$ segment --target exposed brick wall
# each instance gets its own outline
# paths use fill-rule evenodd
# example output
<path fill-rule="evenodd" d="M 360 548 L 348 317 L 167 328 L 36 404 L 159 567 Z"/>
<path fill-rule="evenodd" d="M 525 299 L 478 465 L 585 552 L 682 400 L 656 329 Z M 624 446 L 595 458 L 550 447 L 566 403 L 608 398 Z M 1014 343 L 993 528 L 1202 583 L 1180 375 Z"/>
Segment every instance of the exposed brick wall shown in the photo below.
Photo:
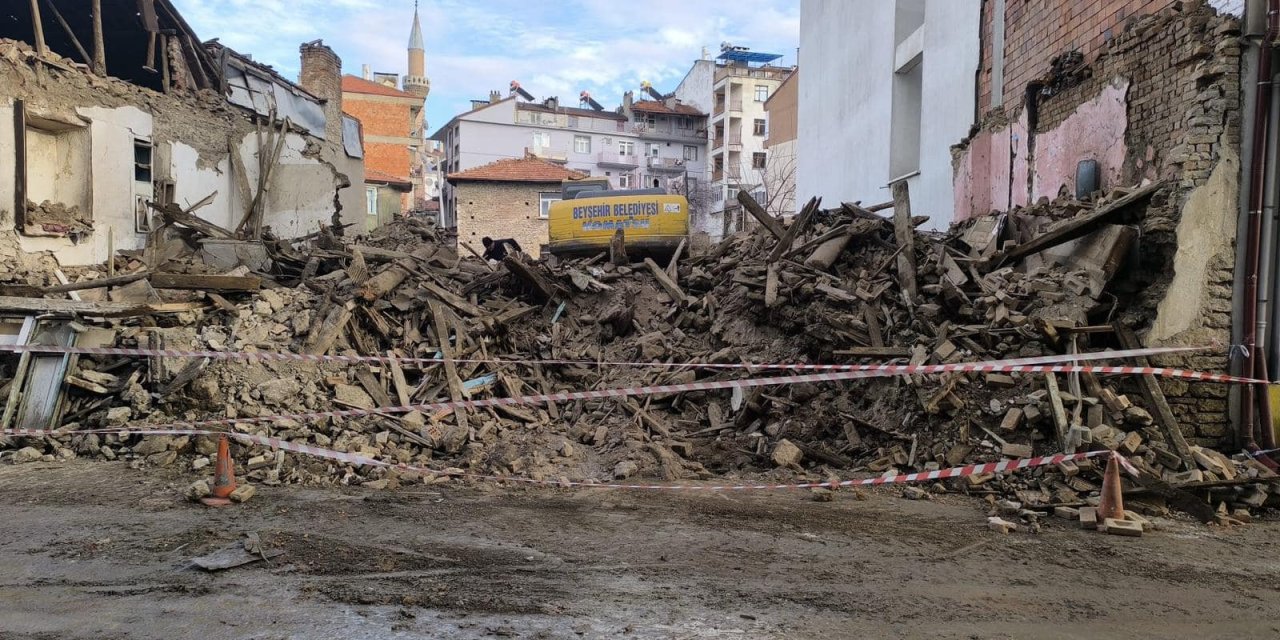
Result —
<path fill-rule="evenodd" d="M 299 84 L 305 89 L 320 98 L 326 100 L 324 107 L 326 119 L 326 139 L 332 142 L 340 142 L 342 134 L 341 118 L 343 111 L 343 103 L 341 87 L 341 60 L 331 48 L 318 41 L 306 43 L 300 46 L 301 64 Z"/>
<path fill-rule="evenodd" d="M 529 255 L 538 256 L 540 245 L 548 242 L 548 222 L 539 218 L 539 192 L 560 192 L 560 183 L 462 182 L 456 185 L 458 243 L 468 243 L 478 251 L 482 251 L 481 239 L 486 236 L 494 238 L 514 238 Z"/>
<path fill-rule="evenodd" d="M 1022 104 L 1027 84 L 1045 74 L 1052 58 L 1071 50 L 1078 50 L 1090 61 L 1105 43 L 1121 33 L 1136 18 L 1154 13 L 1176 4 L 1178 0 L 1006 0 L 1004 17 L 994 16 L 994 2 L 985 0 L 981 29 L 983 40 L 978 88 L 979 113 L 985 113 L 991 106 L 991 73 L 994 56 L 991 50 L 993 21 L 1002 18 L 1005 26 L 1003 98 L 1006 105 L 1015 106 Z"/>
<path fill-rule="evenodd" d="M 979 84 L 984 115 L 978 134 L 957 148 L 957 194 L 1004 193 L 1003 185 L 988 182 L 1005 179 L 1014 198 L 1005 207 L 1033 201 L 1034 183 L 1073 186 L 1077 147 L 1062 143 L 1062 132 L 1079 129 L 1081 119 L 1104 93 L 1123 85 L 1123 148 L 1119 161 L 1103 160 L 1104 169 L 1114 170 L 1104 189 L 1159 180 L 1165 185 L 1142 213 L 1128 221 L 1142 232 L 1138 262 L 1111 286 L 1122 310 L 1118 317 L 1150 342 L 1165 344 L 1230 344 L 1235 225 L 1238 209 L 1241 132 L 1241 46 L 1238 18 L 1218 14 L 1201 0 L 1181 2 L 1008 0 L 1005 99 L 1003 108 L 990 109 L 990 59 L 985 50 Z M 1185 435 L 1194 443 L 1217 447 L 1231 443 L 1225 386 L 1160 381 Z M 1034 108 L 1025 103 L 1026 84 L 1049 74 L 1050 60 L 1073 47 L 1084 52 L 1087 71 L 1051 92 L 1038 94 Z M 1226 348 L 1211 353 L 1160 358 L 1157 364 L 1213 371 L 1230 370 Z M 974 171 L 973 152 L 1010 163 L 1007 169 Z M 984 16 L 983 43 L 990 43 L 990 16 Z M 1000 144 L 1013 149 L 999 157 L 990 151 Z M 1199 268 L 1194 277 L 1177 276 L 1190 267 Z M 1172 310 L 1170 300 L 1191 308 Z"/>
<path fill-rule="evenodd" d="M 359 95 L 347 94 L 342 105 L 346 113 L 356 118 L 361 122 L 364 139 L 365 162 L 366 168 L 384 172 L 402 178 L 408 178 L 410 174 L 411 153 L 405 144 L 378 143 L 369 141 L 370 136 L 383 136 L 405 138 L 409 137 L 412 120 L 409 105 L 383 101 L 362 99 Z"/>

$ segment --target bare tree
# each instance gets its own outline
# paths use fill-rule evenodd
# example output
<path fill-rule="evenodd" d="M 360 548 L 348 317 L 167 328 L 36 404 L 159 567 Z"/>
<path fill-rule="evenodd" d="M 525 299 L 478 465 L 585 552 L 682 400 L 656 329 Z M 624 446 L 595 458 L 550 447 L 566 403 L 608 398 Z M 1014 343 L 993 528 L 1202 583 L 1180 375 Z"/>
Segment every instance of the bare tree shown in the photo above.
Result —
<path fill-rule="evenodd" d="M 776 147 L 769 151 L 764 168 L 754 168 L 744 173 L 741 181 L 734 185 L 737 189 L 746 191 L 752 195 L 765 211 L 774 216 L 790 216 L 796 214 L 796 158 L 794 153 L 789 150 L 785 152 Z"/>

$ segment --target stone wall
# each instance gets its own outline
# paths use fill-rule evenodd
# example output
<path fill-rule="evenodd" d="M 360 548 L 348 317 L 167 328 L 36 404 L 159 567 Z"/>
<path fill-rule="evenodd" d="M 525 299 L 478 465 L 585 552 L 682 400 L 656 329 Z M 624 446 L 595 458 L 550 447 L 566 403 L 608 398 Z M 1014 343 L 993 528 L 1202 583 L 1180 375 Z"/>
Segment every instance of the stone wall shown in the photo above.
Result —
<path fill-rule="evenodd" d="M 529 256 L 539 256 L 539 246 L 548 242 L 548 221 L 539 217 L 539 193 L 544 192 L 560 192 L 560 183 L 495 182 L 461 182 L 456 185 L 458 243 L 468 243 L 478 251 L 483 251 L 481 239 L 486 236 L 494 238 L 514 238 Z"/>
<path fill-rule="evenodd" d="M 974 134 L 955 149 L 957 219 L 961 219 L 1075 194 L 1075 172 L 1078 161 L 1091 158 L 1100 164 L 1102 191 L 1158 180 L 1165 184 L 1142 213 L 1129 221 L 1140 229 L 1140 248 L 1133 264 L 1111 288 L 1118 298 L 1119 319 L 1136 328 L 1150 345 L 1230 345 L 1234 243 L 1239 204 L 1241 107 L 1239 18 L 1220 14 L 1206 2 L 1080 2 L 1049 9 L 1040 1 L 1010 2 L 1006 6 L 1031 11 L 1078 11 L 1064 27 L 1017 21 L 1006 26 L 1007 48 L 1041 64 L 1037 71 L 1005 71 L 1005 105 L 986 112 Z M 1205 445 L 1221 445 L 1228 437 L 1227 389 L 1223 386 L 1161 382 L 1187 438 Z M 1227 348 L 1212 353 L 1163 359 L 1160 364 L 1216 371 L 1228 371 Z M 1048 63 L 1074 46 L 1084 52 L 1083 65 L 1054 76 Z M 1027 40 L 1017 35 L 1031 24 L 1046 34 Z M 1158 5 L 1150 16 L 1138 13 Z M 1101 41 L 1093 30 L 1104 29 Z"/>

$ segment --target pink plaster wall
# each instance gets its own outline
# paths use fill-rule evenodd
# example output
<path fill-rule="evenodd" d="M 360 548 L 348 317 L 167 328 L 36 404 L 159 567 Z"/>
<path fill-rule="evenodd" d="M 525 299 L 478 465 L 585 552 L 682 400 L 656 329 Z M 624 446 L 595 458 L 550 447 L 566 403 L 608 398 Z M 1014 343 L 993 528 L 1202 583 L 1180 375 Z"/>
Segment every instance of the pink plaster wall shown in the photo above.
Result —
<path fill-rule="evenodd" d="M 1067 119 L 1050 131 L 1038 133 L 1036 137 L 1032 197 L 1033 201 L 1043 197 L 1054 199 L 1064 186 L 1069 193 L 1074 193 L 1076 167 L 1078 162 L 1085 159 L 1096 159 L 1100 164 L 1102 189 L 1118 186 L 1126 157 L 1125 135 L 1127 128 L 1126 96 L 1129 88 L 1129 81 L 1120 81 L 1107 86 L 1098 97 L 1079 106 Z"/>
<path fill-rule="evenodd" d="M 1036 134 L 1034 160 L 1029 167 L 1028 128 L 1027 112 L 1023 110 L 1018 120 L 1001 129 L 981 132 L 972 139 L 958 161 L 953 181 L 955 216 L 957 222 L 990 213 L 1028 205 L 1041 197 L 1055 198 L 1064 186 L 1069 193 L 1074 193 L 1076 165 L 1082 159 L 1095 159 L 1099 162 L 1104 190 L 1119 184 L 1126 159 L 1127 97 L 1129 82 L 1122 80 L 1108 86 L 1098 97 L 1082 105 L 1054 129 Z"/>

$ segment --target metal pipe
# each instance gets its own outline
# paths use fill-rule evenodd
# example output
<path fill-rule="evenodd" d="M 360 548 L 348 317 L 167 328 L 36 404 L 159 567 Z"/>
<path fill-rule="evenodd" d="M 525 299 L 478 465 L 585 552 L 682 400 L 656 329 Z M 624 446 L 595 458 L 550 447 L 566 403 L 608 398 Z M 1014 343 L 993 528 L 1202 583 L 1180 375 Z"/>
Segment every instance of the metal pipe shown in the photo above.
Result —
<path fill-rule="evenodd" d="M 1250 180 L 1245 268 L 1246 269 L 1244 315 L 1244 344 L 1250 365 L 1247 369 L 1255 376 L 1267 373 L 1264 355 L 1258 345 L 1257 333 L 1261 242 L 1263 206 L 1265 195 L 1268 154 L 1266 146 L 1272 125 L 1270 116 L 1272 97 L 1271 83 L 1273 46 L 1277 33 L 1280 0 L 1267 0 L 1266 32 L 1259 45 L 1252 148 L 1250 163 Z M 1247 384 L 1242 405 L 1242 417 L 1237 435 L 1240 445 L 1248 451 L 1260 450 L 1255 437 L 1256 416 L 1268 421 L 1264 428 L 1270 430 L 1270 410 L 1267 389 Z"/>

